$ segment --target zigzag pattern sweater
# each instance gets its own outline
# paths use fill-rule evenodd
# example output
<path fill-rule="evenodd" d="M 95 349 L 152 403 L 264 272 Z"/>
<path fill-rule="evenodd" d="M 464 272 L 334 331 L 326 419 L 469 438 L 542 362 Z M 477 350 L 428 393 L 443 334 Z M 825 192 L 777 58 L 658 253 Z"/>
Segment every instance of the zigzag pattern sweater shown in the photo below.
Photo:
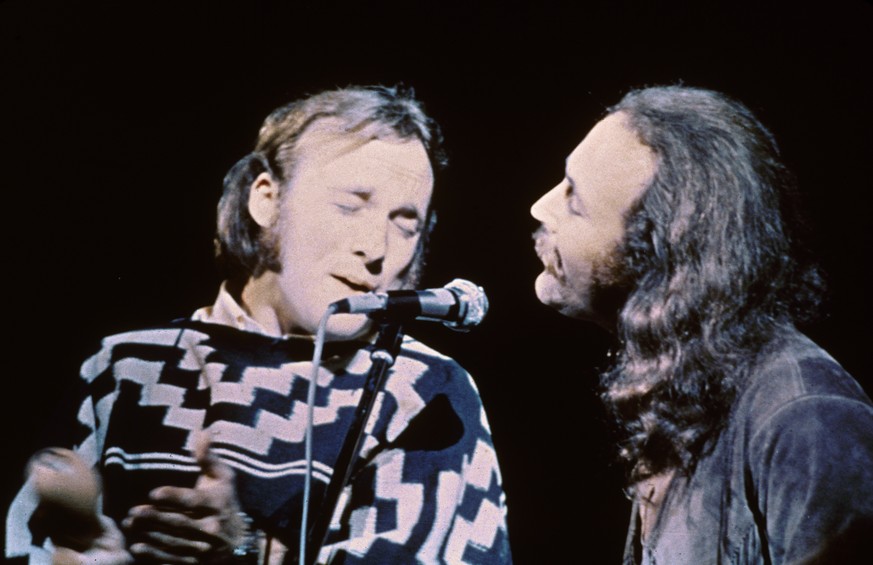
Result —
<path fill-rule="evenodd" d="M 298 541 L 303 489 L 306 394 L 312 367 L 312 340 L 273 337 L 216 324 L 188 320 L 163 327 L 119 334 L 103 340 L 101 349 L 84 363 L 81 374 L 83 400 L 77 417 L 82 433 L 75 450 L 99 467 L 104 479 L 103 513 L 119 522 L 132 506 L 146 502 L 149 490 L 162 485 L 192 486 L 200 469 L 192 455 L 196 435 L 205 429 L 212 438 L 212 451 L 235 470 L 241 506 L 259 528 L 295 551 Z M 511 564 L 501 477 L 485 413 L 471 377 L 455 362 L 407 336 L 368 421 L 361 457 L 336 510 L 319 563 L 450 563 Z M 320 501 L 333 471 L 332 467 L 352 420 L 370 365 L 369 344 L 358 342 L 326 343 L 318 381 L 314 414 L 312 501 Z M 13 503 L 9 522 L 25 521 L 32 510 L 23 498 Z M 7 540 L 7 554 L 22 550 L 10 546 L 40 545 L 44 540 Z"/>

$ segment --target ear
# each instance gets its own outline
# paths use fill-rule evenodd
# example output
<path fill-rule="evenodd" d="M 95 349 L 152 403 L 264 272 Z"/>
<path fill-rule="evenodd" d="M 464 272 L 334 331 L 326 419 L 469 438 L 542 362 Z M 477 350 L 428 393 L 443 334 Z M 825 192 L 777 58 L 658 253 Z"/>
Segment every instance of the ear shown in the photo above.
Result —
<path fill-rule="evenodd" d="M 279 185 L 268 172 L 262 172 L 257 176 L 249 190 L 248 210 L 251 216 L 259 226 L 266 228 L 271 227 L 276 223 L 279 216 Z"/>

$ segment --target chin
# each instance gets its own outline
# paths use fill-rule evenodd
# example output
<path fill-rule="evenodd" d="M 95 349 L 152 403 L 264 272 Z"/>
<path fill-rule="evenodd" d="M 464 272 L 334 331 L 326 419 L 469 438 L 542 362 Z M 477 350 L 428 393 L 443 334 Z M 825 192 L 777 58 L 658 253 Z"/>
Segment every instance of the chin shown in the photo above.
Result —
<path fill-rule="evenodd" d="M 538 277 L 535 284 L 535 290 L 537 297 L 543 304 L 552 308 L 566 317 L 583 320 L 592 320 L 596 317 L 591 312 L 589 296 L 577 290 L 570 289 L 562 285 L 559 280 L 545 270 Z"/>
<path fill-rule="evenodd" d="M 326 340 L 331 341 L 340 341 L 351 340 L 363 337 L 370 333 L 373 328 L 373 322 L 369 317 L 363 314 L 334 314 L 328 321 L 326 331 Z"/>

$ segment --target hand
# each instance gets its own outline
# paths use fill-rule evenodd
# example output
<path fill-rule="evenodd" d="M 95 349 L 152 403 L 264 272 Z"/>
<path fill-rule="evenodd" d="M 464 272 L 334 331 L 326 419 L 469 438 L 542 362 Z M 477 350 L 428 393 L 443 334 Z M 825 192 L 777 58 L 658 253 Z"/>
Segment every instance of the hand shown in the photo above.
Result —
<path fill-rule="evenodd" d="M 125 540 L 120 530 L 110 518 L 101 515 L 100 520 L 102 528 L 102 534 L 95 539 L 87 550 L 79 551 L 64 547 L 57 547 L 52 556 L 52 565 L 127 565 L 133 562 L 133 557 L 125 549 Z"/>
<path fill-rule="evenodd" d="M 32 456 L 27 465 L 26 473 L 39 502 L 31 521 L 32 527 L 41 531 L 50 538 L 55 548 L 52 554 L 52 564 L 57 565 L 124 565 L 132 562 L 132 557 L 125 549 L 125 539 L 113 520 L 98 513 L 98 500 L 102 487 L 99 474 L 76 453 L 68 449 L 52 447 L 41 450 Z"/>
<path fill-rule="evenodd" d="M 131 508 L 122 525 L 134 541 L 129 550 L 136 558 L 172 564 L 193 564 L 207 562 L 219 562 L 232 557 L 233 548 L 242 542 L 247 532 L 247 525 L 239 513 L 239 505 L 235 490 L 233 470 L 210 452 L 206 441 L 199 443 L 196 455 L 202 470 L 193 488 L 165 486 L 157 488 L 149 493 L 150 503 Z"/>

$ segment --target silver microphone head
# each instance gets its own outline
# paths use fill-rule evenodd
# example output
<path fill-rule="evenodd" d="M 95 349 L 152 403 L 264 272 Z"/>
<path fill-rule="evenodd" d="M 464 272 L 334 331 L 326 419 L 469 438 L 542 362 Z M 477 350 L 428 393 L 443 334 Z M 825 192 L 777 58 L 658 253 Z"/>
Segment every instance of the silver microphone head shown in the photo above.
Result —
<path fill-rule="evenodd" d="M 461 279 L 455 279 L 443 287 L 456 294 L 460 310 L 456 321 L 443 321 L 444 325 L 457 331 L 467 331 L 481 322 L 488 311 L 489 303 L 483 288 L 467 280 Z"/>

